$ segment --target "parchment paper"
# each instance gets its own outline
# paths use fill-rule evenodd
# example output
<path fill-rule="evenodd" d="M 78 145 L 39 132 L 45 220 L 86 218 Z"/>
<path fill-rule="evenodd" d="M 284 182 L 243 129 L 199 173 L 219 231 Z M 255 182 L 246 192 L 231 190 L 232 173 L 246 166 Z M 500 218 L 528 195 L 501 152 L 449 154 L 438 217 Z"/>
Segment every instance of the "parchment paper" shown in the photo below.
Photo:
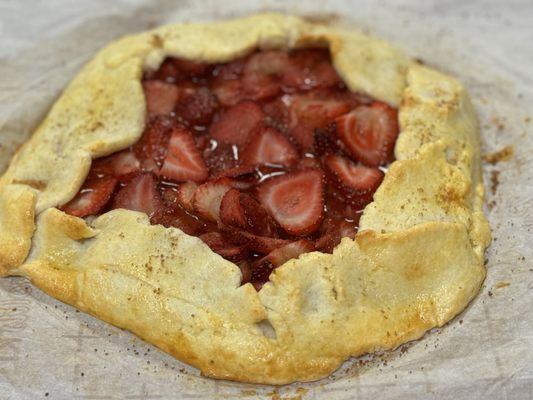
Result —
<path fill-rule="evenodd" d="M 512 145 L 515 153 L 510 160 L 484 165 L 488 197 L 487 211 L 495 238 L 487 254 L 488 275 L 482 291 L 465 312 L 442 329 L 431 332 L 421 340 L 389 353 L 347 362 L 335 375 L 322 381 L 279 388 L 240 384 L 203 378 L 194 370 L 129 334 L 83 314 L 47 296 L 21 278 L 0 279 L 0 399 L 223 399 L 227 398 L 318 399 L 419 399 L 426 398 L 457 399 L 528 399 L 533 397 L 533 243 L 533 167 L 531 130 L 533 113 L 533 4 L 531 0 L 495 1 L 432 0 L 374 1 L 218 1 L 210 0 L 151 2 L 141 0 L 45 1 L 0 1 L 0 170 L 4 168 L 14 150 L 25 140 L 69 80 L 96 50 L 112 39 L 167 22 L 205 20 L 243 15 L 257 11 L 272 10 L 308 15 L 333 24 L 353 25 L 387 39 L 429 64 L 456 75 L 467 85 L 481 118 L 484 152 L 493 152 Z"/>

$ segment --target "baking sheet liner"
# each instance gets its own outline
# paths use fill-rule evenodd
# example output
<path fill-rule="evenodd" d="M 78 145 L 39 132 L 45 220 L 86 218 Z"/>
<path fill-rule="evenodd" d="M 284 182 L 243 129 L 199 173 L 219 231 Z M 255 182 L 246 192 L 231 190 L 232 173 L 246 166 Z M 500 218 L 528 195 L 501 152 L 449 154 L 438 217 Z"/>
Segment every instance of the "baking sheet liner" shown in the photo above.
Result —
<path fill-rule="evenodd" d="M 0 5 L 0 170 L 4 169 L 14 151 L 27 138 L 69 80 L 96 51 L 112 39 L 169 22 L 208 20 L 233 17 L 267 10 L 301 14 L 328 23 L 355 27 L 389 40 L 430 65 L 455 75 L 467 85 L 481 119 L 483 150 L 489 154 L 483 167 L 487 189 L 487 211 L 495 239 L 486 255 L 488 275 L 480 294 L 463 313 L 443 328 L 428 333 L 423 339 L 403 346 L 393 352 L 351 360 L 330 377 L 317 382 L 276 387 L 241 384 L 204 378 L 196 371 L 133 336 L 52 299 L 21 278 L 0 279 L 0 399 L 210 399 L 243 398 L 288 399 L 344 399 L 365 398 L 396 399 L 449 398 L 453 400 L 483 398 L 527 399 L 533 394 L 533 266 L 532 260 L 533 198 L 533 142 L 531 136 L 533 105 L 533 47 L 533 4 L 527 0 L 508 3 L 492 1 L 341 1 L 299 2 L 263 1 L 110 1 L 76 1 L 56 0 L 47 2 L 3 1 Z M 507 157 L 489 155 L 507 148 Z"/>

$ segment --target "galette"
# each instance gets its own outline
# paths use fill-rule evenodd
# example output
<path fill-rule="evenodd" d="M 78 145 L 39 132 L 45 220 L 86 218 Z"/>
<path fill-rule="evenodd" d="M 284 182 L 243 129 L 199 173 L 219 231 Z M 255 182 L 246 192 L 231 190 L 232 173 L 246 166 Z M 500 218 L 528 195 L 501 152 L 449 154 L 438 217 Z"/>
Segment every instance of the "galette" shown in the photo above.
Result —
<path fill-rule="evenodd" d="M 28 142 L 18 151 L 0 181 L 0 275 L 24 276 L 50 295 L 114 325 L 124 328 L 212 377 L 257 383 L 280 384 L 326 377 L 350 357 L 396 347 L 450 321 L 475 297 L 485 276 L 484 252 L 490 241 L 490 230 L 482 212 L 483 195 L 477 119 L 465 89 L 453 78 L 417 63 L 382 41 L 360 34 L 273 13 L 226 22 L 170 25 L 118 40 L 100 51 L 71 82 Z"/>

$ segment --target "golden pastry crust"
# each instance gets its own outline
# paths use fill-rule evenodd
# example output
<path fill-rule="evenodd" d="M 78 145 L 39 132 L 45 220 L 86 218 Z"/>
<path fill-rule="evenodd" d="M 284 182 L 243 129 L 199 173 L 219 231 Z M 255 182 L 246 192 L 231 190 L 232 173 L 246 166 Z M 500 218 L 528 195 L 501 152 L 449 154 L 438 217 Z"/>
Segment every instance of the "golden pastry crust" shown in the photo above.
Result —
<path fill-rule="evenodd" d="M 483 254 L 491 235 L 482 211 L 483 189 L 481 179 L 477 119 L 465 91 L 455 79 L 416 64 L 384 42 L 353 32 L 346 32 L 281 15 L 267 14 L 223 23 L 171 25 L 122 39 L 103 49 L 70 84 L 31 139 L 18 153 L 0 181 L 0 275 L 24 275 L 47 293 L 101 319 L 131 331 L 212 377 L 273 384 L 320 379 L 332 372 L 347 358 L 382 349 L 391 349 L 451 320 L 476 295 L 484 278 Z M 73 198 L 87 175 L 92 159 L 132 145 L 142 134 L 145 118 L 145 101 L 140 82 L 143 69 L 156 69 L 166 56 L 179 56 L 212 63 L 227 61 L 258 48 L 292 48 L 318 45 L 330 46 L 335 67 L 352 91 L 360 91 L 399 107 L 401 132 L 395 150 L 396 158 L 375 196 L 375 201 L 366 208 L 355 241 L 345 238 L 332 254 L 309 252 L 278 267 L 258 294 L 249 283 L 240 287 L 240 268 L 212 252 L 200 239 L 185 234 L 178 229 L 150 225 L 146 214 L 116 209 L 89 222 L 66 214 L 55 208 Z"/>

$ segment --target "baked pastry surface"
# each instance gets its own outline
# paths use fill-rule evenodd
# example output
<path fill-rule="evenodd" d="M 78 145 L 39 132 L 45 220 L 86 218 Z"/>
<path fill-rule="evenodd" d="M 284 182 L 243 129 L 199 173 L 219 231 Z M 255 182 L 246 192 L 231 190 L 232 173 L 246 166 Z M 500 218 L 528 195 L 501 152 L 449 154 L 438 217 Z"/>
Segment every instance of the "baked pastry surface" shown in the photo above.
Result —
<path fill-rule="evenodd" d="M 485 275 L 482 256 L 490 240 L 490 231 L 482 212 L 483 194 L 477 120 L 466 91 L 455 79 L 418 64 L 380 40 L 311 23 L 292 17 L 268 14 L 223 23 L 171 25 L 120 40 L 103 49 L 69 85 L 31 139 L 18 152 L 0 181 L 0 275 L 24 275 L 47 293 L 97 317 L 130 331 L 213 377 L 274 384 L 318 379 L 332 372 L 348 357 L 395 347 L 451 320 L 476 295 Z M 363 216 L 355 240 L 345 238 L 332 254 L 309 252 L 278 267 L 259 293 L 249 284 L 240 286 L 240 268 L 211 251 L 200 239 L 185 234 L 178 229 L 151 225 L 144 213 L 116 209 L 90 221 L 70 216 L 55 208 L 74 197 L 89 171 L 91 160 L 130 146 L 142 135 L 145 122 L 145 100 L 140 81 L 144 70 L 157 68 L 167 55 L 212 63 L 228 61 L 257 49 L 292 48 L 321 45 L 329 46 L 336 69 L 351 90 L 361 92 L 399 107 L 400 134 L 395 149 L 396 159 Z"/>

